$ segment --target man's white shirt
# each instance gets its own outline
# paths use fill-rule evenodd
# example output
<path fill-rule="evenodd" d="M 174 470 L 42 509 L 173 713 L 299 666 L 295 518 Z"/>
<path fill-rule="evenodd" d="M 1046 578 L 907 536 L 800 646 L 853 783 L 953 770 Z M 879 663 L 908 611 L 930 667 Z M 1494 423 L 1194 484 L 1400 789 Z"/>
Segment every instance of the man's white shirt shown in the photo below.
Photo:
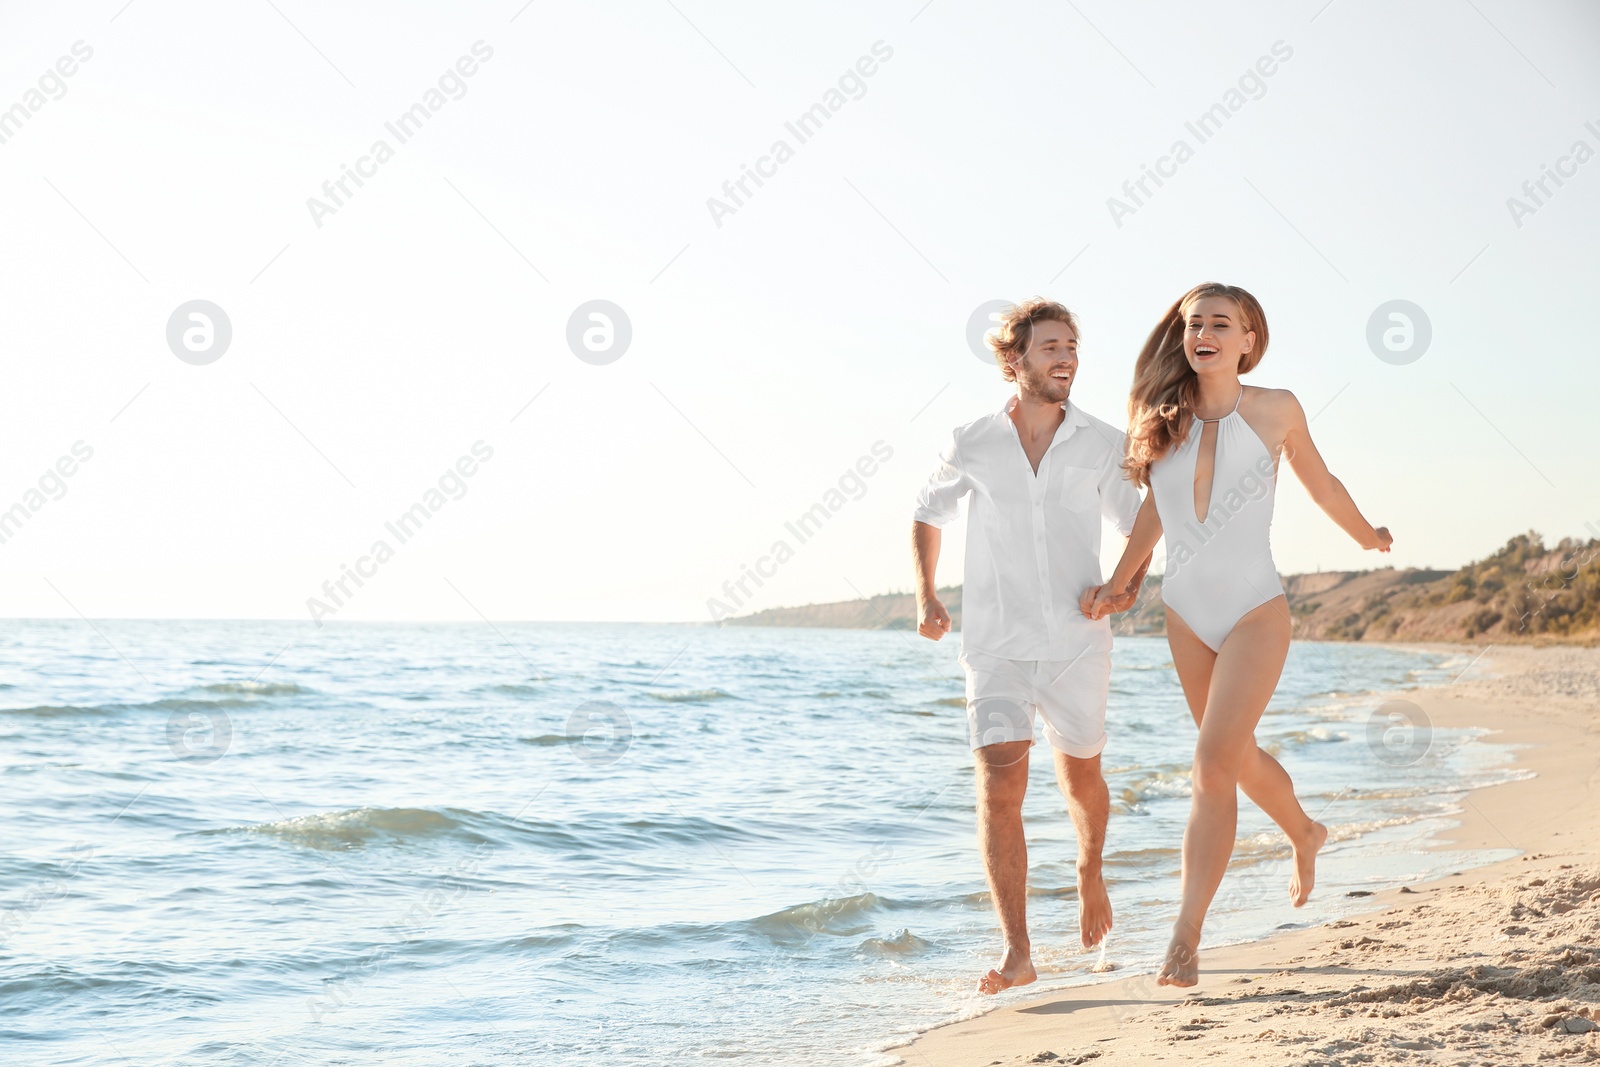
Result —
<path fill-rule="evenodd" d="M 1034 473 L 1010 413 L 1018 401 L 1014 394 L 1000 411 L 957 428 L 940 458 L 940 465 L 919 494 L 914 520 L 941 528 L 959 516 L 959 498 L 970 493 L 962 607 L 962 648 L 1014 660 L 1071 660 L 1087 651 L 1107 651 L 1111 646 L 1110 619 L 1088 620 L 1078 608 L 1082 590 L 1103 583 L 1099 559 L 1103 516 L 1124 536 L 1130 535 L 1142 499 L 1122 468 L 1125 433 L 1063 401 L 1065 417 Z"/>

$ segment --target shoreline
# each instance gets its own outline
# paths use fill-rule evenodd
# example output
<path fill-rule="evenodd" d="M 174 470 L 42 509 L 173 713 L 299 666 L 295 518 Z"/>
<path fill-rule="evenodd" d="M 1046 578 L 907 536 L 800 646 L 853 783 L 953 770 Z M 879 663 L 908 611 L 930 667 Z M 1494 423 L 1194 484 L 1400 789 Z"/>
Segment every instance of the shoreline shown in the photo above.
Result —
<path fill-rule="evenodd" d="M 1483 729 L 1514 750 L 1514 766 L 1534 774 L 1468 791 L 1453 822 L 1432 835 L 1430 850 L 1516 850 L 1518 854 L 1430 882 L 1382 888 L 1344 918 L 1202 951 L 1200 984 L 1186 991 L 1156 985 L 1150 972 L 1036 993 L 1023 989 L 982 1015 L 945 1023 L 883 1053 L 910 1067 L 985 1067 L 1029 1063 L 1145 1064 L 1215 1057 L 1258 1064 L 1434 1063 L 1524 1063 L 1550 1056 L 1600 1063 L 1600 948 L 1600 807 L 1600 649 L 1570 644 L 1481 646 L 1463 643 L 1393 642 L 1394 647 L 1468 656 L 1486 676 L 1377 694 L 1419 706 L 1434 727 Z"/>

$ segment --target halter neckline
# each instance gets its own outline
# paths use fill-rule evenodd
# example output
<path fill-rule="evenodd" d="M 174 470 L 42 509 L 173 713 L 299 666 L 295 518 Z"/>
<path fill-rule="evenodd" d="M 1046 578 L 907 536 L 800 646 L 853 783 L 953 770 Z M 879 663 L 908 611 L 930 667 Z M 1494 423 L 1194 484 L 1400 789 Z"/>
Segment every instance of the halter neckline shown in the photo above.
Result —
<path fill-rule="evenodd" d="M 1237 412 L 1239 404 L 1242 400 L 1242 396 L 1244 391 L 1244 386 L 1241 385 L 1239 395 L 1232 410 L 1227 415 L 1213 419 L 1203 419 L 1196 416 L 1197 420 L 1203 423 L 1214 422 L 1219 422 Z"/>

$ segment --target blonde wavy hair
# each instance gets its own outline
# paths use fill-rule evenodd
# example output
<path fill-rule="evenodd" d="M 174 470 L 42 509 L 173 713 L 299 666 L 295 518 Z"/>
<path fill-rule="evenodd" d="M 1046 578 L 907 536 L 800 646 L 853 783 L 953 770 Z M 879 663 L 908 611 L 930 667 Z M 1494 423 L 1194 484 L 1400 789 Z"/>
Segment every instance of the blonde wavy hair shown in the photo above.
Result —
<path fill-rule="evenodd" d="M 1136 486 L 1148 486 L 1151 465 L 1183 441 L 1194 415 L 1199 378 L 1189 363 L 1183 346 L 1188 310 L 1202 298 L 1218 296 L 1232 300 L 1239 309 L 1242 329 L 1256 333 L 1253 349 L 1241 356 L 1237 372 L 1244 375 L 1259 364 L 1268 346 L 1269 334 L 1264 312 L 1254 296 L 1240 287 L 1208 281 L 1193 288 L 1168 308 L 1149 335 L 1137 359 L 1129 402 L 1128 450 L 1123 466 Z"/>

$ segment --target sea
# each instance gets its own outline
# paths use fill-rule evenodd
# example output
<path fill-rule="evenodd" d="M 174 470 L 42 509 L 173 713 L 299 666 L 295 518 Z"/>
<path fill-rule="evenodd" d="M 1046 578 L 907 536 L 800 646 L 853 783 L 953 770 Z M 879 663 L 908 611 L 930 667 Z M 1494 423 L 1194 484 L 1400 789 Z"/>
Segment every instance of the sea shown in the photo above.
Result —
<path fill-rule="evenodd" d="M 642 624 L 144 621 L 72 619 L 0 622 L 0 725 L 5 805 L 0 815 L 0 1062 L 9 1065 L 654 1065 L 688 1063 L 878 1067 L 895 1061 L 886 1050 L 934 1026 L 993 1009 L 974 984 L 998 958 L 998 934 L 975 844 L 973 791 L 957 633 L 936 644 L 910 633 Z M 1442 728 L 1428 721 L 1428 688 L 1484 668 L 1466 656 L 1380 645 L 1296 642 L 1256 737 L 1290 771 L 1305 809 L 1332 829 L 1311 903 L 1289 907 L 1290 852 L 1277 828 L 1242 798 L 1236 852 L 1208 921 L 1208 944 L 1240 942 L 1347 914 L 1374 890 L 1444 875 L 1514 853 L 1437 848 L 1472 788 L 1521 776 L 1513 750 L 1483 730 Z M 1030 853 L 1029 921 L 1041 991 L 1154 970 L 1174 916 L 1194 733 L 1163 638 L 1117 639 L 1104 764 L 1112 799 L 1105 865 L 1116 924 L 1103 949 L 1082 951 L 1077 934 L 1074 837 L 1043 740 L 1033 751 L 1025 817 Z"/>

